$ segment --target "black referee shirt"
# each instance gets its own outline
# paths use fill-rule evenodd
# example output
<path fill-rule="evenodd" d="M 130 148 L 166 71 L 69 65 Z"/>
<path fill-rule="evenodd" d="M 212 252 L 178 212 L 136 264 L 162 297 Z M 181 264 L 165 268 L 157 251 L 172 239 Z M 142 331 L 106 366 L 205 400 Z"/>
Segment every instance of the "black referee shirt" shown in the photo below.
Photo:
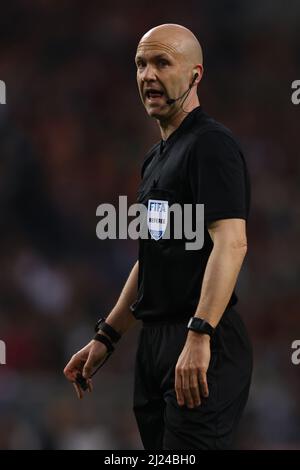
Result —
<path fill-rule="evenodd" d="M 149 236 L 147 240 L 139 239 L 139 272 L 137 301 L 130 307 L 136 318 L 147 321 L 190 317 L 194 315 L 199 301 L 202 282 L 207 262 L 213 246 L 207 227 L 208 222 L 220 219 L 233 218 L 248 219 L 250 196 L 249 178 L 244 158 L 239 146 L 230 131 L 203 112 L 202 107 L 197 107 L 189 114 L 167 140 L 158 143 L 147 153 L 142 169 L 142 179 L 138 194 L 138 202 L 145 204 L 149 211 L 149 199 L 154 200 L 151 207 L 156 208 L 156 201 L 167 201 L 170 207 L 173 203 L 184 204 L 204 204 L 204 246 L 197 250 L 185 250 L 186 239 L 177 240 L 173 237 L 166 239 Z M 227 307 L 234 305 L 238 300 L 234 291 Z"/>

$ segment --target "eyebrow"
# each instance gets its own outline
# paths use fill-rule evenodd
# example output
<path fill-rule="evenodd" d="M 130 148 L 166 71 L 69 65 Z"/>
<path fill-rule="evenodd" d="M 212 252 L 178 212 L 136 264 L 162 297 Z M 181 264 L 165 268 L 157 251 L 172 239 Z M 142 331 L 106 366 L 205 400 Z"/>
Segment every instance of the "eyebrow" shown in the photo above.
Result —
<path fill-rule="evenodd" d="M 171 58 L 165 53 L 160 53 L 151 58 L 155 60 L 162 59 L 163 59 L 171 61 Z M 144 56 L 140 54 L 138 54 L 135 59 L 135 63 L 136 62 L 140 60 L 144 59 Z"/>

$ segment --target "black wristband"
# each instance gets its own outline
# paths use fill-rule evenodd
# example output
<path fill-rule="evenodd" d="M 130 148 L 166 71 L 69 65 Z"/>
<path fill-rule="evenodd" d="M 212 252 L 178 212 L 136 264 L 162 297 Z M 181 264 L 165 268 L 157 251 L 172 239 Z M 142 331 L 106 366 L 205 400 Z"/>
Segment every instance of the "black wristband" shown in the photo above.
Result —
<path fill-rule="evenodd" d="M 206 334 L 210 336 L 211 338 L 213 335 L 215 330 L 207 321 L 197 317 L 191 317 L 188 323 L 187 328 L 200 334 Z"/>
<path fill-rule="evenodd" d="M 104 318 L 100 318 L 96 324 L 95 329 L 96 332 L 101 331 L 102 331 L 107 335 L 110 337 L 111 341 L 115 343 L 119 341 L 121 337 L 121 336 L 112 326 L 107 323 L 106 323 Z"/>
<path fill-rule="evenodd" d="M 114 349 L 114 348 L 110 340 L 106 336 L 97 333 L 94 337 L 94 340 L 96 340 L 102 343 L 106 346 L 108 354 L 109 354 L 113 353 Z"/>

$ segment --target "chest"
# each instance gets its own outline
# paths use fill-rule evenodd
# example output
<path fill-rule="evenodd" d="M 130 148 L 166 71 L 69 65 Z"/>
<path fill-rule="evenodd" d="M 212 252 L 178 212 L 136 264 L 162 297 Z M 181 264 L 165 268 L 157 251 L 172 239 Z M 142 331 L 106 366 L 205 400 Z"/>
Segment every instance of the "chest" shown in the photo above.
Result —
<path fill-rule="evenodd" d="M 191 147 L 191 143 L 183 142 L 180 144 L 166 148 L 161 154 L 158 149 L 146 165 L 138 193 L 138 202 L 146 203 L 149 198 L 158 199 L 164 199 L 172 203 L 176 202 L 182 204 L 186 202 L 190 199 L 190 185 L 187 168 L 189 152 Z"/>

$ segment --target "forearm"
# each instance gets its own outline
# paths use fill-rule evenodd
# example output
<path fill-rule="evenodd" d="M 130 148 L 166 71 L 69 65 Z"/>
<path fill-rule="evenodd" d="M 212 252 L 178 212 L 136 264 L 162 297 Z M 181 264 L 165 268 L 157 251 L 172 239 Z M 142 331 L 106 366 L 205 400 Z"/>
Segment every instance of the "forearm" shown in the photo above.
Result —
<path fill-rule="evenodd" d="M 200 299 L 195 315 L 206 320 L 214 327 L 218 324 L 229 301 L 235 286 L 246 252 L 246 246 L 232 246 L 229 244 L 224 246 L 220 245 L 215 245 L 212 251 L 207 264 L 203 280 Z"/>
<path fill-rule="evenodd" d="M 138 276 L 139 264 L 137 260 L 126 282 L 118 300 L 116 304 L 106 319 L 106 322 L 113 327 L 116 331 L 122 335 L 124 333 L 134 324 L 137 322 L 130 309 L 130 307 L 136 299 L 137 295 L 138 283 Z"/>

